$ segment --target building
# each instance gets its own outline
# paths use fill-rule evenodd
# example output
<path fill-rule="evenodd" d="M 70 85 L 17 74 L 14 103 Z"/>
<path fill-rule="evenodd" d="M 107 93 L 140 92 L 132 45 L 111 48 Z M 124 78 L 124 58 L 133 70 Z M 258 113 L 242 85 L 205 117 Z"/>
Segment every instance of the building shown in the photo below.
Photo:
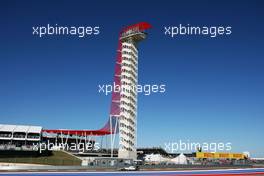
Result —
<path fill-rule="evenodd" d="M 41 140 L 42 127 L 38 126 L 15 125 L 8 125 L 0 124 L 0 150 L 27 150 L 31 151 L 34 150 L 33 145 L 34 144 L 39 143 Z"/>
<path fill-rule="evenodd" d="M 137 44 L 146 38 L 146 33 L 142 31 L 141 25 L 136 25 L 128 28 L 121 32 L 120 38 L 121 46 L 121 62 L 116 64 L 121 64 L 121 72 L 120 77 L 121 87 L 120 110 L 119 125 L 119 145 L 118 158 L 128 158 L 137 159 L 137 151 L 136 147 L 137 137 L 137 95 L 138 73 L 138 53 Z M 143 24 L 148 27 L 149 27 L 149 24 Z"/>
<path fill-rule="evenodd" d="M 145 30 L 151 28 L 151 25 L 145 22 L 141 22 L 134 25 L 129 26 L 123 29 L 119 34 L 117 54 L 114 76 L 114 87 L 112 92 L 112 96 L 110 110 L 110 116 L 108 121 L 103 128 L 97 131 L 107 134 L 105 135 L 110 134 L 111 157 L 113 157 L 116 140 L 118 140 L 117 144 L 118 146 L 118 157 L 126 159 L 136 159 L 137 157 L 136 147 L 137 137 L 137 95 L 138 69 L 138 48 L 137 46 L 138 42 L 146 38 Z M 115 136 L 119 133 L 119 137 Z"/>

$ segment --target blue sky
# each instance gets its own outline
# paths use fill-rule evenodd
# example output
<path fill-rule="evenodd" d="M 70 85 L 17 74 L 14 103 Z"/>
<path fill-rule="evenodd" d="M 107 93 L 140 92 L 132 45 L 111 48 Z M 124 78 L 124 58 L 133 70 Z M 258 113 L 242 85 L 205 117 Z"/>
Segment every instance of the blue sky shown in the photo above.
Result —
<path fill-rule="evenodd" d="M 0 10 L 1 27 L 0 40 L 0 123 L 11 124 L 23 124 L 40 125 L 47 128 L 97 129 L 103 126 L 108 117 L 110 102 L 110 97 L 98 93 L 98 85 L 112 83 L 117 45 L 118 32 L 122 27 L 142 21 L 147 21 L 153 25 L 153 29 L 149 30 L 148 39 L 139 45 L 139 84 L 166 84 L 166 93 L 148 96 L 140 95 L 138 106 L 138 146 L 164 146 L 164 142 L 183 140 L 188 140 L 196 142 L 231 142 L 233 151 L 249 151 L 255 156 L 264 157 L 263 127 L 264 121 L 264 87 L 263 14 L 263 2 L 255 0 L 251 1 L 168 1 L 154 2 L 134 1 L 128 4 L 116 1 L 109 2 L 69 1 L 14 1 L 1 1 Z M 100 35 L 85 38 L 57 36 L 39 38 L 32 35 L 32 26 L 46 25 L 49 24 L 84 26 L 100 26 Z M 215 38 L 192 36 L 184 36 L 173 38 L 164 35 L 164 26 L 176 26 L 181 23 L 202 26 L 232 26 L 232 35 Z"/>

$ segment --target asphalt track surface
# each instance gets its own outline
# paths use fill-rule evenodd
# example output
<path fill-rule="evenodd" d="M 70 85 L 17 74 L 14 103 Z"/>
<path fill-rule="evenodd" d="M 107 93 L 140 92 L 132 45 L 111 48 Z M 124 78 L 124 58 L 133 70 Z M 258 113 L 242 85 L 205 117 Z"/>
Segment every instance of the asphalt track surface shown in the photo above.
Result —
<path fill-rule="evenodd" d="M 264 168 L 253 168 L 255 169 L 249 168 L 251 169 L 228 169 L 210 170 L 206 170 L 184 171 L 147 171 L 125 172 L 6 172 L 0 173 L 0 176 L 11 176 L 9 175 L 16 176 L 14 175 L 23 176 L 28 176 L 26 175 L 35 176 L 104 176 L 102 175 L 111 176 L 212 176 L 214 175 L 223 176 L 246 175 L 250 176 L 251 175 L 262 175 L 264 176 Z"/>

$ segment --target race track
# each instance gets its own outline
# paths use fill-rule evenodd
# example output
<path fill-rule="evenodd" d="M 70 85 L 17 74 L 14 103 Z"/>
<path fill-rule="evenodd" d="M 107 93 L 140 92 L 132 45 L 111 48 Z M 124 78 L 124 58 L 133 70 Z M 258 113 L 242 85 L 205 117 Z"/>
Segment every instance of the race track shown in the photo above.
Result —
<path fill-rule="evenodd" d="M 86 176 L 104 176 L 102 175 L 111 176 L 141 176 L 192 176 L 205 176 L 222 175 L 226 176 L 243 175 L 262 175 L 264 176 L 264 168 L 258 168 L 250 169 L 252 168 L 248 169 L 233 169 L 205 170 L 185 171 L 147 171 L 127 172 L 8 172 L 0 173 L 1 176 L 6 176 L 15 175 L 24 176 L 28 175 L 37 176 Z"/>

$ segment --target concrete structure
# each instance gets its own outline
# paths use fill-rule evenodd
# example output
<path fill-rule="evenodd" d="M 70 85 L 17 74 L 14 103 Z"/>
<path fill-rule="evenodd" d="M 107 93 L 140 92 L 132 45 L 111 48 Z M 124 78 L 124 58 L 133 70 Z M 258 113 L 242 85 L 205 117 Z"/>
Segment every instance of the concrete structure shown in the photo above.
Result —
<path fill-rule="evenodd" d="M 136 147 L 137 137 L 137 90 L 136 90 L 138 82 L 138 54 L 137 43 L 142 40 L 146 38 L 146 33 L 142 32 L 136 27 L 126 31 L 122 33 L 120 38 L 122 45 L 121 54 L 122 52 L 121 71 L 121 93 L 120 106 L 119 129 L 119 147 L 118 158 L 129 158 L 136 159 L 137 157 Z"/>

